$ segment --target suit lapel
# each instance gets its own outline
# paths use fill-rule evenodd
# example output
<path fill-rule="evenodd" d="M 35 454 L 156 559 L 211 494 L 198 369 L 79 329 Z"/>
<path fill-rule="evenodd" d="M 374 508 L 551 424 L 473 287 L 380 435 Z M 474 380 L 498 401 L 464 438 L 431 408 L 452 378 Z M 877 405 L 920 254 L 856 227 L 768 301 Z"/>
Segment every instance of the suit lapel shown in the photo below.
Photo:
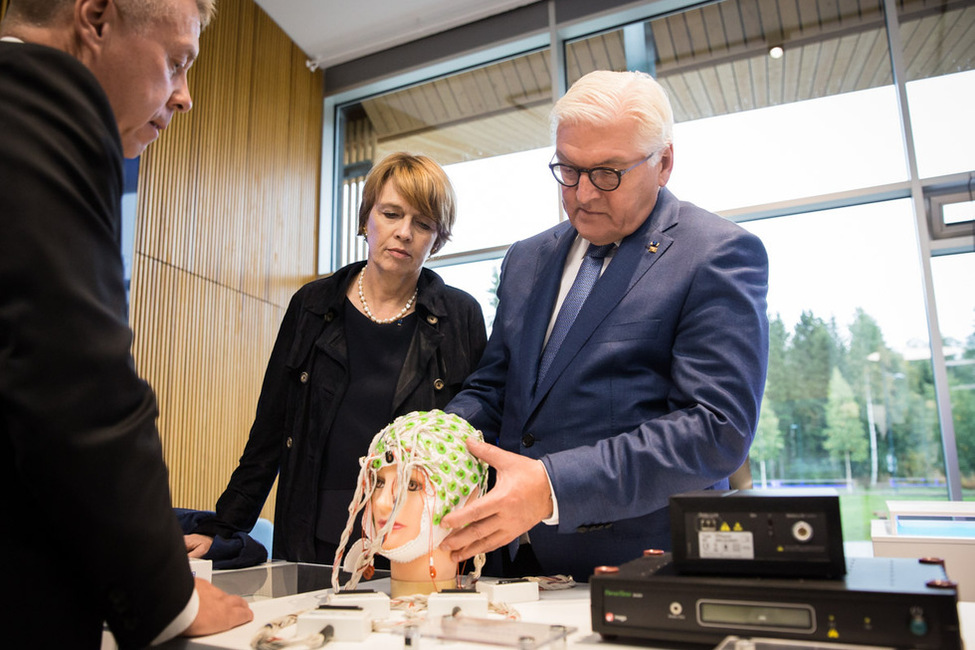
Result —
<path fill-rule="evenodd" d="M 525 322 L 520 349 L 524 352 L 523 357 L 528 367 L 526 388 L 530 393 L 536 382 L 543 341 L 550 321 L 551 314 L 561 283 L 562 270 L 569 250 L 577 234 L 573 228 L 567 227 L 553 234 L 553 239 L 538 249 L 531 294 L 527 305 L 546 307 L 528 310 L 524 313 Z"/>
<path fill-rule="evenodd" d="M 673 243 L 673 238 L 664 232 L 677 223 L 679 205 L 675 197 L 662 187 L 654 210 L 640 228 L 622 241 L 611 262 L 597 282 L 568 333 L 544 379 L 537 387 L 531 402 L 530 413 L 536 409 L 541 400 L 591 337 L 594 331 L 623 298 L 650 269 Z M 537 361 L 540 356 L 541 345 L 539 340 L 533 376 L 537 376 Z M 559 265 L 556 275 L 560 280 L 562 267 Z M 563 265 L 567 247 L 559 259 Z M 543 324 L 542 337 L 548 323 L 547 319 Z"/>

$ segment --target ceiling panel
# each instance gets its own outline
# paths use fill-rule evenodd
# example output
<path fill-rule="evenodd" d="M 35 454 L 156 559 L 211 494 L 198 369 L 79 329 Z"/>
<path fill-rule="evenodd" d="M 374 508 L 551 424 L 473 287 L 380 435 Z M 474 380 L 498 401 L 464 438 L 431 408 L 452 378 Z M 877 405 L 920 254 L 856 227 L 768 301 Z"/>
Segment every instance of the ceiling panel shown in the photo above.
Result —
<path fill-rule="evenodd" d="M 730 0 L 647 22 L 644 35 L 654 52 L 655 75 L 669 93 L 678 122 L 867 89 L 893 82 L 880 0 Z M 363 101 L 361 106 L 372 128 L 371 137 L 380 150 L 405 149 L 434 153 L 443 164 L 548 145 L 547 112 L 551 102 L 549 52 L 542 51 Z M 970 0 L 899 0 L 908 77 L 915 79 L 975 68 L 975 4 Z M 565 52 L 570 82 L 591 69 L 628 69 L 623 28 L 571 43 Z M 785 56 L 776 60 L 767 55 L 770 45 L 783 45 Z"/>
<path fill-rule="evenodd" d="M 341 0 L 255 0 L 258 5 L 278 24 L 307 56 L 322 68 L 353 60 L 357 58 L 533 3 L 538 0 L 493 0 L 486 2 L 479 0 Z"/>

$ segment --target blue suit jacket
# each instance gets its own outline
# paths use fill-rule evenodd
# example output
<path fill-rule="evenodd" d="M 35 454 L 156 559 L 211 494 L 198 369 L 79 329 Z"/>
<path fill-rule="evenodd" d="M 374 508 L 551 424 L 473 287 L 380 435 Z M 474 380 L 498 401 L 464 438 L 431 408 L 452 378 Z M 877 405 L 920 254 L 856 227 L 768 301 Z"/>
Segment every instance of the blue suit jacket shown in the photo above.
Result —
<path fill-rule="evenodd" d="M 531 530 L 532 548 L 546 573 L 570 573 L 585 581 L 595 566 L 628 562 L 647 548 L 671 548 L 667 505 L 670 494 L 711 487 L 726 488 L 728 476 L 744 462 L 755 431 L 765 382 L 768 355 L 767 256 L 762 241 L 734 223 L 677 199 L 664 187 L 651 214 L 636 232 L 625 238 L 584 305 L 544 379 L 533 391 L 544 337 L 555 304 L 567 252 L 577 233 L 568 221 L 511 247 L 503 261 L 494 328 L 480 365 L 446 409 L 463 416 L 503 449 L 543 461 L 551 478 L 559 509 L 559 526 L 538 525 Z"/>

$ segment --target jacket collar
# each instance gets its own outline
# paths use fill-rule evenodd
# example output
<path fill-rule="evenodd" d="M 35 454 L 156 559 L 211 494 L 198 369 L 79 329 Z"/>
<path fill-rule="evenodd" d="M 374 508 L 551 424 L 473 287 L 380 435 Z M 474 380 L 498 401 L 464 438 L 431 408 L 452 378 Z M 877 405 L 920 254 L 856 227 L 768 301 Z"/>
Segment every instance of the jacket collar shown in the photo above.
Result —
<path fill-rule="evenodd" d="M 325 292 L 314 292 L 305 303 L 305 309 L 317 315 L 324 315 L 330 311 L 337 313 L 343 306 L 347 289 L 365 265 L 365 261 L 358 261 L 344 267 L 318 281 L 332 280 L 329 284 L 329 290 Z M 440 276 L 431 270 L 423 267 L 418 280 L 418 293 L 416 310 L 423 313 L 424 318 L 427 314 L 442 318 L 447 315 L 445 296 L 445 284 Z"/>
<path fill-rule="evenodd" d="M 671 245 L 674 239 L 665 232 L 678 223 L 679 201 L 665 188 L 661 188 L 654 208 L 638 229 L 623 239 L 613 259 L 598 282 L 600 289 L 591 294 L 562 344 L 545 378 L 537 386 L 531 402 L 533 410 L 576 355 L 589 339 L 596 328 Z M 544 245 L 539 252 L 540 263 L 539 270 L 546 275 L 540 276 L 536 289 L 540 300 L 544 297 L 549 302 L 538 302 L 533 304 L 553 304 L 561 278 L 566 255 L 578 232 L 573 227 L 555 230 L 552 243 Z M 540 359 L 541 343 L 551 315 L 547 313 L 542 317 L 533 319 L 524 330 L 529 337 L 529 348 Z M 537 372 L 537 363 L 532 376 L 532 384 Z"/>

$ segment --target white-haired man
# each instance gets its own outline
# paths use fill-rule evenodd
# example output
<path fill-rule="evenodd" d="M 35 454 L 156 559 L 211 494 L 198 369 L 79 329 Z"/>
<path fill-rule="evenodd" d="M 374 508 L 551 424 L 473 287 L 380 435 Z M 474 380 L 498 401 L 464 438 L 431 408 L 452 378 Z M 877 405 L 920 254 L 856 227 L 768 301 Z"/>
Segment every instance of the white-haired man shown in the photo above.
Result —
<path fill-rule="evenodd" d="M 559 184 L 568 221 L 511 247 L 503 263 L 493 330 L 479 367 L 444 410 L 461 415 L 501 448 L 473 442 L 470 450 L 495 468 L 498 480 L 486 496 L 446 516 L 442 524 L 454 530 L 442 544 L 459 560 L 520 540 L 531 540 L 524 566 L 517 555 L 506 573 L 570 573 L 585 581 L 597 565 L 616 565 L 639 556 L 645 548 L 670 548 L 668 497 L 676 492 L 728 486 L 728 478 L 745 460 L 755 430 L 766 374 L 768 343 L 766 304 L 768 261 L 761 241 L 734 223 L 678 199 L 666 189 L 674 164 L 672 111 L 664 90 L 654 78 L 642 73 L 598 71 L 582 77 L 554 106 L 555 157 L 549 167 Z M 595 282 L 587 294 L 578 290 L 577 277 Z"/>

